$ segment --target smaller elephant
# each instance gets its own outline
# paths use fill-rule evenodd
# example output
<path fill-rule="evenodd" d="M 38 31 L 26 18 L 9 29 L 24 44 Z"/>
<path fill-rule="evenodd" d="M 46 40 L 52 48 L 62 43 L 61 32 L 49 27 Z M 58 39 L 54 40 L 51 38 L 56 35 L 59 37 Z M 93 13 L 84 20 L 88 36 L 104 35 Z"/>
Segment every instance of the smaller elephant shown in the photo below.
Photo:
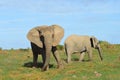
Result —
<path fill-rule="evenodd" d="M 92 48 L 94 48 L 98 50 L 99 55 L 101 59 L 102 60 L 103 60 L 101 52 L 101 50 L 99 42 L 97 39 L 98 38 L 86 36 L 72 35 L 70 36 L 65 40 L 64 44 L 67 57 L 67 61 L 68 63 L 71 62 L 71 54 L 75 52 L 80 52 L 80 57 L 79 61 L 83 61 L 83 59 L 86 51 L 88 54 L 89 60 L 92 60 Z"/>

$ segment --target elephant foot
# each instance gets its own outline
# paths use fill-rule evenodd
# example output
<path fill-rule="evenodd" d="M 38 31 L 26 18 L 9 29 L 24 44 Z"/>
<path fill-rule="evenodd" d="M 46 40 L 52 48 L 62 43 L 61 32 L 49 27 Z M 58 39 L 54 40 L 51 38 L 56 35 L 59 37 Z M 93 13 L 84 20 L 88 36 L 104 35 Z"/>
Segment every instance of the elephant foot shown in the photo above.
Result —
<path fill-rule="evenodd" d="M 82 61 L 78 61 L 81 62 L 91 62 L 93 60 L 80 60 Z"/>
<path fill-rule="evenodd" d="M 59 69 L 63 67 L 61 65 L 57 65 L 58 70 Z"/>
<path fill-rule="evenodd" d="M 80 61 L 78 62 L 82 62 L 84 61 Z"/>
<path fill-rule="evenodd" d="M 63 69 L 64 68 L 63 63 L 61 63 L 57 65 L 58 70 L 59 69 Z"/>
<path fill-rule="evenodd" d="M 65 62 L 70 63 L 72 62 L 71 59 L 69 59 Z"/>
<path fill-rule="evenodd" d="M 33 65 L 32 68 L 37 68 L 37 66 L 35 65 Z"/>
<path fill-rule="evenodd" d="M 79 60 L 79 62 L 85 62 L 84 58 L 83 60 Z"/>
<path fill-rule="evenodd" d="M 67 60 L 67 62 L 68 64 L 72 62 L 73 61 L 68 60 L 70 61 Z"/>
<path fill-rule="evenodd" d="M 36 66 L 32 66 L 32 68 L 39 68 Z"/>
<path fill-rule="evenodd" d="M 47 67 L 43 67 L 41 70 L 42 72 L 45 71 L 49 70 L 49 66 L 45 66 Z"/>
<path fill-rule="evenodd" d="M 37 67 L 33 66 L 32 69 L 33 67 L 33 69 Z"/>
<path fill-rule="evenodd" d="M 89 62 L 93 60 L 91 59 L 86 60 Z"/>
<path fill-rule="evenodd" d="M 32 68 L 37 68 L 37 62 L 33 62 Z"/>

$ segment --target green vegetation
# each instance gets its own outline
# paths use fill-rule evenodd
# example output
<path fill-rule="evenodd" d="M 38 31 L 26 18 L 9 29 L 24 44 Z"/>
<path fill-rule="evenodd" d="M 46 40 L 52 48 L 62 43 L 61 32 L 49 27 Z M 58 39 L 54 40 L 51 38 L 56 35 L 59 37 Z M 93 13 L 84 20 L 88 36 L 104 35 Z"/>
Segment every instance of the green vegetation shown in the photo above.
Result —
<path fill-rule="evenodd" d="M 16 49 L 8 50 L 0 50 L 0 80 L 120 80 L 120 45 L 118 44 L 114 45 L 107 42 L 100 41 L 101 47 L 102 49 L 104 61 L 100 61 L 100 59 L 96 50 L 93 49 L 93 61 L 89 62 L 78 62 L 77 59 L 79 58 L 79 54 L 73 54 L 73 58 L 72 56 L 73 62 L 69 64 L 68 64 L 65 62 L 66 56 L 65 52 L 64 54 L 63 46 L 58 46 L 60 51 L 60 55 L 63 63 L 64 64 L 64 68 L 62 69 L 56 69 L 56 63 L 52 55 L 51 54 L 51 59 L 50 64 L 51 66 L 49 70 L 44 72 L 41 72 L 40 68 L 31 68 L 32 66 L 32 52 L 29 48 L 27 49 L 22 49 L 14 50 Z M 39 56 L 39 63 L 40 65 L 41 57 L 41 56 Z M 86 60 L 87 58 L 87 54 L 85 58 Z"/>

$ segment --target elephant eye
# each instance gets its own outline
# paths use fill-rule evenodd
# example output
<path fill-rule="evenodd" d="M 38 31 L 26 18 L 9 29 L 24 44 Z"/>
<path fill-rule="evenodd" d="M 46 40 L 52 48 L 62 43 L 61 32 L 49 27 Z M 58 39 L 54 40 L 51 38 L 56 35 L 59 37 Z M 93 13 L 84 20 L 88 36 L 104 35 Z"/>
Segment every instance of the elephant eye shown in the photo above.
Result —
<path fill-rule="evenodd" d="M 42 34 L 42 32 L 38 30 L 39 34 Z"/>
<path fill-rule="evenodd" d="M 97 42 L 98 45 L 100 42 Z"/>
<path fill-rule="evenodd" d="M 52 34 L 52 38 L 54 38 L 54 34 Z"/>

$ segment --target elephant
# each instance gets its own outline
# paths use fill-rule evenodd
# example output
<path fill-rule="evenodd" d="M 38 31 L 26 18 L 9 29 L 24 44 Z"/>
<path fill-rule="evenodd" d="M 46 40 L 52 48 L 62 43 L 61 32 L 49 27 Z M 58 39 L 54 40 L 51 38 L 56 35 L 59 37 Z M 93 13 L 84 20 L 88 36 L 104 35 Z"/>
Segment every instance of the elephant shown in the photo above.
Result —
<path fill-rule="evenodd" d="M 85 35 L 86 36 L 82 35 L 78 35 L 75 34 L 71 35 L 66 39 L 64 43 L 66 55 L 67 55 L 67 63 L 70 63 L 71 61 L 71 54 L 75 52 L 79 52 L 80 54 L 79 62 L 80 60 L 80 62 L 83 61 L 83 60 L 85 53 L 88 53 L 89 60 L 87 61 L 91 61 L 92 59 L 92 48 L 93 48 L 97 49 L 100 57 L 101 61 L 103 60 L 102 56 L 101 49 L 99 42 L 96 37 L 92 36 L 92 37 Z"/>
<path fill-rule="evenodd" d="M 33 67 L 36 67 L 37 65 L 37 63 L 38 55 L 41 54 L 43 63 L 42 69 L 40 70 L 45 71 L 49 69 L 50 57 L 51 52 L 52 52 L 55 59 L 57 63 L 59 69 L 61 65 L 60 57 L 59 59 L 59 53 L 57 49 L 57 46 L 60 42 L 64 35 L 64 29 L 60 26 L 55 24 L 53 25 L 48 26 L 46 25 L 38 26 L 33 28 L 29 31 L 27 35 L 27 39 L 30 41 L 33 55 Z"/>

